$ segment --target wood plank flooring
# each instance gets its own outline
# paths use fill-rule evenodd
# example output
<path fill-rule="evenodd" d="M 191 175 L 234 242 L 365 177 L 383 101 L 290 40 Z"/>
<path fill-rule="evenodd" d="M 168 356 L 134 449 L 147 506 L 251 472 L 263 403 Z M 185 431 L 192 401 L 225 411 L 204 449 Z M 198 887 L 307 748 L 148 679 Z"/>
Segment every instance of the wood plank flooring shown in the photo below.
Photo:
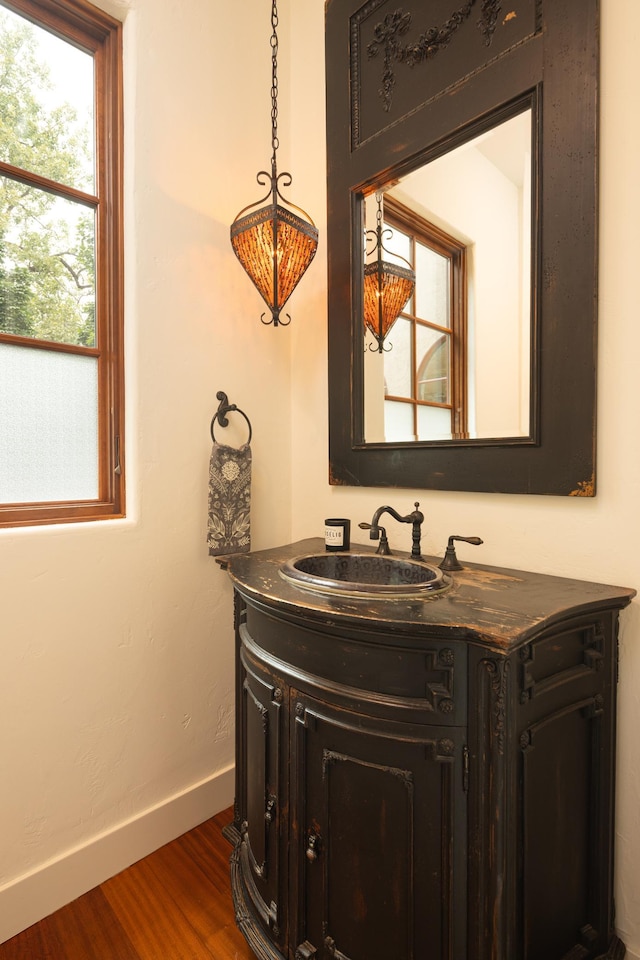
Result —
<path fill-rule="evenodd" d="M 222 836 L 221 830 L 232 820 L 232 810 L 228 809 L 172 842 L 0 946 L 0 960 L 212 960 L 256 960 L 234 923 L 229 878 L 230 845 Z"/>

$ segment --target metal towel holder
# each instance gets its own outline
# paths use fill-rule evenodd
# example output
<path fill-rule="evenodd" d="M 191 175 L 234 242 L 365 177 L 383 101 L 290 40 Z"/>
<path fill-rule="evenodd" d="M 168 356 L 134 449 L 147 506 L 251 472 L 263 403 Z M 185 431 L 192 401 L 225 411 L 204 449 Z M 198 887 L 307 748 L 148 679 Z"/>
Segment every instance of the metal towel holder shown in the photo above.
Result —
<path fill-rule="evenodd" d="M 252 427 L 249 419 L 245 413 L 235 404 L 229 404 L 228 397 L 223 391 L 218 391 L 215 396 L 219 402 L 218 410 L 212 419 L 210 429 L 211 437 L 213 442 L 217 443 L 214 433 L 214 426 L 216 422 L 223 428 L 227 427 L 229 423 L 227 416 L 228 412 L 238 412 L 245 420 L 249 430 L 249 435 L 247 443 L 251 443 L 252 433 Z"/>

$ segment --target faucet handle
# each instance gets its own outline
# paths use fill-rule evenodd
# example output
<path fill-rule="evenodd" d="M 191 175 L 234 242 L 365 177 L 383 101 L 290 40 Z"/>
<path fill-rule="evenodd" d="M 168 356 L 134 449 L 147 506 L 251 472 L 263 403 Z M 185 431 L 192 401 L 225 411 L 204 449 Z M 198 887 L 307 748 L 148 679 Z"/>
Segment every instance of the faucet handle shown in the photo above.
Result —
<path fill-rule="evenodd" d="M 371 539 L 379 539 L 380 541 L 376 553 L 383 555 L 390 555 L 391 553 L 387 537 L 386 530 L 383 526 L 377 525 L 378 536 L 375 535 L 375 530 L 370 536 Z M 373 530 L 373 524 L 365 522 L 361 522 L 357 525 L 362 529 Z"/>
<path fill-rule="evenodd" d="M 454 541 L 461 541 L 476 545 L 481 545 L 484 541 L 478 537 L 468 537 L 452 535 L 449 538 L 444 558 L 440 565 L 440 569 L 447 571 L 456 570 L 462 570 L 463 567 L 458 560 L 454 544 Z"/>

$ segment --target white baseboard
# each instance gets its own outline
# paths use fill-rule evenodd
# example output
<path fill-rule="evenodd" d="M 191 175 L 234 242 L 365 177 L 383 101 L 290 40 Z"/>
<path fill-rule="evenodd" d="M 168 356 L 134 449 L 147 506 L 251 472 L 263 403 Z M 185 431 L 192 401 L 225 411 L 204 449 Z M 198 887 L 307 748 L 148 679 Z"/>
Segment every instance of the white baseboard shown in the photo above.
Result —
<path fill-rule="evenodd" d="M 149 809 L 93 839 L 0 888 L 0 944 L 88 891 L 230 805 L 234 794 L 234 765 L 224 770 Z"/>

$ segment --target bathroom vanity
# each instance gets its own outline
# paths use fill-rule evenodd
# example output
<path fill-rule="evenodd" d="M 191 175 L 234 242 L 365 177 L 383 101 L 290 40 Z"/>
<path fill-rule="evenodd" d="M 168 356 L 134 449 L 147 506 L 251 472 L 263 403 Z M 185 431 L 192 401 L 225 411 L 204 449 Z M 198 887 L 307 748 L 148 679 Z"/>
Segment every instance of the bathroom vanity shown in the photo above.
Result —
<path fill-rule="evenodd" d="M 443 588 L 423 597 L 336 596 L 298 587 L 281 575 L 282 565 L 296 555 L 322 554 L 325 544 L 319 538 L 227 560 L 234 587 L 237 652 L 237 766 L 231 878 L 237 921 L 257 957 L 272 960 L 574 960 L 600 957 L 623 958 L 624 946 L 614 933 L 613 838 L 618 615 L 635 594 L 629 589 L 473 564 L 446 576 Z"/>

